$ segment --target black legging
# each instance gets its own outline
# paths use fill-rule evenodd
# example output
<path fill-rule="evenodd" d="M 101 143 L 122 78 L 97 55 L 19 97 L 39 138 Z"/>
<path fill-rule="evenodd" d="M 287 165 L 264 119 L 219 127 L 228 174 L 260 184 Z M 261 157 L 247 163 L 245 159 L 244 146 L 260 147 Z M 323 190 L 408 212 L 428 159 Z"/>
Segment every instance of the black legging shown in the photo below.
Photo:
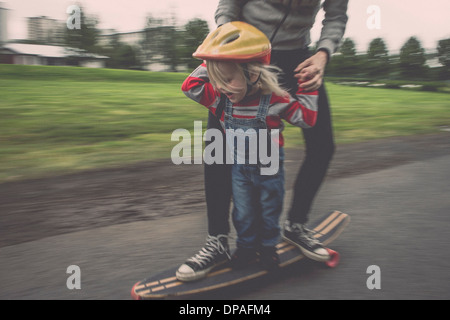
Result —
<path fill-rule="evenodd" d="M 329 104 L 327 95 L 324 85 L 319 88 L 318 116 L 316 124 L 313 128 L 302 129 L 306 147 L 306 154 L 294 185 L 293 201 L 287 218 L 293 222 L 304 223 L 308 221 L 308 215 L 314 199 L 324 179 L 335 149 Z M 231 176 L 230 165 L 204 164 L 205 182 L 205 193 L 207 205 L 208 227 L 209 234 L 215 236 L 219 234 L 228 234 L 230 230 L 229 221 L 229 214 L 231 195 Z M 271 63 L 279 67 L 284 72 L 280 77 L 280 82 L 293 96 L 297 90 L 297 80 L 294 76 L 294 69 L 310 55 L 307 49 L 302 50 L 272 51 Z M 209 112 L 208 123 L 208 128 L 214 128 L 221 129 L 220 121 L 213 114 Z"/>

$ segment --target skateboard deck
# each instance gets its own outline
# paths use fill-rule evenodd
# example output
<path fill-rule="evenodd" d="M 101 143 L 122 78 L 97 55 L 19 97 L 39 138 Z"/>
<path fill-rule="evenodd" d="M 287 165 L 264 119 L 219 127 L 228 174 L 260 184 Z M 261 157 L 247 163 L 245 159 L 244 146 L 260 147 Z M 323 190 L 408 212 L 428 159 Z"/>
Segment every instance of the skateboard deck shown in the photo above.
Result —
<path fill-rule="evenodd" d="M 136 300 L 158 299 L 186 297 L 190 295 L 198 294 L 230 286 L 254 279 L 268 274 L 268 271 L 263 269 L 255 260 L 255 263 L 238 270 L 230 269 L 228 262 L 218 266 L 209 273 L 206 278 L 191 282 L 182 282 L 176 279 L 175 273 L 179 266 L 174 267 L 170 269 L 138 282 L 132 287 L 131 294 L 132 298 Z M 334 211 L 307 225 L 309 229 L 315 232 L 314 236 L 326 247 L 339 236 L 350 221 L 349 215 L 338 211 Z M 301 260 L 305 257 L 298 248 L 285 241 L 281 241 L 277 246 L 277 250 L 280 260 L 280 269 Z M 331 258 L 324 263 L 330 267 L 335 267 L 339 261 L 339 255 L 337 252 L 327 248 Z"/>

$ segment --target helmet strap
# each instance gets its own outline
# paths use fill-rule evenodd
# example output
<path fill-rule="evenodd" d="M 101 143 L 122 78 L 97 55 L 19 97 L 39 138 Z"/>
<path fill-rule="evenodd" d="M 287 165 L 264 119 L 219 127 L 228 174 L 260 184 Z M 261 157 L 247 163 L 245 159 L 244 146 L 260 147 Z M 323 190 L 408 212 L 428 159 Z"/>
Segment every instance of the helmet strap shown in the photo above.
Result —
<path fill-rule="evenodd" d="M 257 79 L 253 82 L 251 82 L 250 75 L 247 68 L 247 64 L 244 63 L 243 66 L 244 75 L 246 79 L 247 85 L 247 89 L 246 96 L 248 96 L 253 87 L 258 83 L 261 77 L 262 72 L 260 72 Z"/>

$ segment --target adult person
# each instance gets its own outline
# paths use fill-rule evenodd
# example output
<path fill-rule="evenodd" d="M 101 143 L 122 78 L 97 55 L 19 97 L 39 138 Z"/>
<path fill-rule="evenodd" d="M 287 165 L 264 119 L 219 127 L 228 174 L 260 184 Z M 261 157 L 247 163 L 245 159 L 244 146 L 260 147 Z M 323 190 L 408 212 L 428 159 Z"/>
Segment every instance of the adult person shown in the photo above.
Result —
<path fill-rule="evenodd" d="M 348 0 L 327 0 L 323 1 L 317 0 L 220 0 L 215 15 L 215 19 L 218 26 L 231 21 L 244 21 L 254 26 L 266 34 L 272 45 L 271 63 L 277 66 L 283 71 L 280 81 L 293 96 L 297 90 L 298 80 L 302 81 L 301 87 L 308 91 L 319 90 L 317 123 L 313 128 L 302 129 L 306 147 L 306 154 L 294 185 L 292 202 L 284 228 L 283 237 L 300 248 L 307 257 L 320 261 L 328 259 L 328 253 L 305 226 L 314 199 L 324 179 L 335 149 L 329 103 L 323 81 L 326 64 L 337 49 L 344 34 L 348 18 L 347 13 Z M 178 271 L 193 280 L 203 277 L 218 264 L 230 259 L 227 236 L 230 230 L 229 223 L 229 213 L 231 194 L 231 165 L 210 164 L 204 166 L 205 184 L 205 193 L 207 205 L 208 235 L 205 246 L 196 254 L 181 265 Z M 316 51 L 311 55 L 308 47 L 310 43 L 310 31 L 322 4 L 325 14 L 321 34 Z M 209 112 L 208 128 L 221 128 L 219 119 Z"/>

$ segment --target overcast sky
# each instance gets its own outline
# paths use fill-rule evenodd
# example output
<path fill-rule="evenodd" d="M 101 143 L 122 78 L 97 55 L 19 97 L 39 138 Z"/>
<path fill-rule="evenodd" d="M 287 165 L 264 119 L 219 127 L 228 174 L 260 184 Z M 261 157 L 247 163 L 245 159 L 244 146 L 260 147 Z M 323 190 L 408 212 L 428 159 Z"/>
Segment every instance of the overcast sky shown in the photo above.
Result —
<path fill-rule="evenodd" d="M 208 21 L 210 28 L 214 28 L 214 13 L 219 0 L 72 0 L 0 0 L 8 9 L 8 34 L 10 39 L 23 39 L 27 37 L 26 17 L 45 16 L 65 21 L 68 16 L 65 10 L 72 4 L 81 3 L 86 13 L 96 15 L 100 22 L 99 28 L 113 28 L 119 31 L 134 31 L 142 29 L 145 24 L 145 18 L 151 13 L 154 17 L 175 15 L 181 25 L 193 18 L 200 18 Z M 427 50 L 436 48 L 438 39 L 450 38 L 450 0 L 349 0 L 349 20 L 345 37 L 351 37 L 355 42 L 359 51 L 366 51 L 369 42 L 374 38 L 383 37 L 390 51 L 398 51 L 410 36 L 417 36 Z M 312 31 L 312 40 L 317 41 L 320 35 L 321 21 L 324 13 L 320 12 L 316 23 Z M 376 25 L 376 8 L 379 8 L 379 26 Z M 375 5 L 375 11 L 367 10 Z M 372 22 L 370 29 L 366 22 Z"/>

